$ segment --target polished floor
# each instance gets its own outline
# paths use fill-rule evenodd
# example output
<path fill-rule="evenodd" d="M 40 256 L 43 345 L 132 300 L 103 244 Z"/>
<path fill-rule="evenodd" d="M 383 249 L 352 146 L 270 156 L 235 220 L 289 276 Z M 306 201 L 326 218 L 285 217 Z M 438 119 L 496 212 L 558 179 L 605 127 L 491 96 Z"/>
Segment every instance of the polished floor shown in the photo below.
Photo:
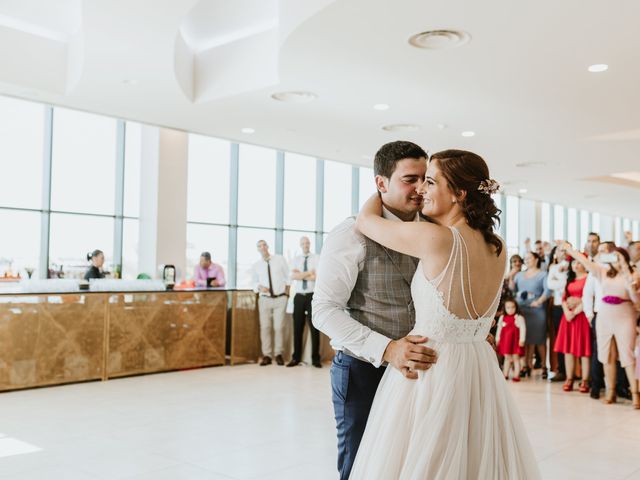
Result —
<path fill-rule="evenodd" d="M 234 480 L 330 480 L 336 478 L 334 428 L 330 395 L 328 368 L 259 366 L 250 365 L 195 370 L 0 394 L 0 479 L 24 480 L 35 479 Z M 640 479 L 640 411 L 631 410 L 629 402 L 608 406 L 576 392 L 563 393 L 560 386 L 535 379 L 509 386 L 520 406 L 544 479 Z"/>

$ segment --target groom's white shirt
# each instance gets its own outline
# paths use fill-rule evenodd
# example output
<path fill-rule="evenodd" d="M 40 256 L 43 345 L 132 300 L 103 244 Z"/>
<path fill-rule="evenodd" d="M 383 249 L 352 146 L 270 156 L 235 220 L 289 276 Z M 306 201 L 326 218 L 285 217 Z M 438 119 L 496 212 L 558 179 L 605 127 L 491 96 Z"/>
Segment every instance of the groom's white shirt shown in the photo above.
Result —
<path fill-rule="evenodd" d="M 377 368 L 382 364 L 384 352 L 391 339 L 363 325 L 349 315 L 347 306 L 360 271 L 362 270 L 366 254 L 366 249 L 363 235 L 356 231 L 354 218 L 350 217 L 334 228 L 327 238 L 323 246 L 317 271 L 317 277 L 313 302 L 313 325 L 330 338 L 332 347 L 336 350 L 346 350 L 359 357 L 367 360 Z M 383 218 L 400 221 L 398 217 L 383 207 Z M 416 222 L 420 216 L 416 213 Z"/>

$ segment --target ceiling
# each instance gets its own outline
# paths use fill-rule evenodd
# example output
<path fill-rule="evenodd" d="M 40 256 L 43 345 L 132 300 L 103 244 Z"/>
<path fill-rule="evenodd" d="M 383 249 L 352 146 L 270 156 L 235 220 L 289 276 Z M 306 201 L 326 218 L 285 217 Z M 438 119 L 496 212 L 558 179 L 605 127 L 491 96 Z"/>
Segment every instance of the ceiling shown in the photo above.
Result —
<path fill-rule="evenodd" d="M 507 192 L 525 197 L 640 219 L 640 182 L 607 182 L 612 175 L 640 171 L 640 61 L 640 36 L 636 35 L 640 2 L 583 0 L 523 2 L 456 0 L 304 0 L 169 0 L 162 2 L 147 0 L 82 1 L 78 0 L 1 0 L 0 9 L 0 93 L 339 161 L 368 166 L 379 145 L 397 139 L 413 140 L 432 152 L 448 147 L 475 150 L 488 161 L 494 177 L 504 183 Z M 410 47 L 408 37 L 421 31 L 445 28 L 466 31 L 472 40 L 459 48 L 431 51 Z M 280 91 L 311 91 L 318 97 L 310 103 L 284 103 L 270 97 Z M 418 131 L 386 132 L 380 127 L 398 123 L 419 125 Z M 608 72 L 588 73 L 589 64 L 608 63 Z M 372 109 L 381 102 L 391 106 L 386 112 Z M 475 131 L 474 137 L 461 137 L 461 131 Z M 252 135 L 240 132 L 246 126 L 256 130 Z"/>

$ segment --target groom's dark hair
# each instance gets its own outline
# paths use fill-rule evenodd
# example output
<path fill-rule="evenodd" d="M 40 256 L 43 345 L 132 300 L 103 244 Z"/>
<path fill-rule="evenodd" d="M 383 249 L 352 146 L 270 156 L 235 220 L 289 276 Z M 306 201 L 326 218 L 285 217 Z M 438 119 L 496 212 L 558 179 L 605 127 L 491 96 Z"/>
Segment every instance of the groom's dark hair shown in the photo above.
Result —
<path fill-rule="evenodd" d="M 374 175 L 379 175 L 390 178 L 395 170 L 398 161 L 408 158 L 416 159 L 427 158 L 427 154 L 420 146 L 408 141 L 395 141 L 383 145 L 377 152 L 374 159 Z"/>

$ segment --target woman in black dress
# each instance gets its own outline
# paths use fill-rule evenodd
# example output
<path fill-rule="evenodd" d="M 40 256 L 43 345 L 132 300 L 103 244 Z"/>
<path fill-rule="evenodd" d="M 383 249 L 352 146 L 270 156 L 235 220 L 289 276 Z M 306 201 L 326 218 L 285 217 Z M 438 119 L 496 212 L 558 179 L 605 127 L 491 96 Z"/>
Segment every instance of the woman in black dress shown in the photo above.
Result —
<path fill-rule="evenodd" d="M 87 260 L 91 262 L 91 265 L 85 274 L 84 278 L 87 280 L 98 278 L 105 278 L 105 274 L 103 273 L 102 268 L 104 264 L 104 253 L 100 250 L 97 249 L 87 254 Z"/>

